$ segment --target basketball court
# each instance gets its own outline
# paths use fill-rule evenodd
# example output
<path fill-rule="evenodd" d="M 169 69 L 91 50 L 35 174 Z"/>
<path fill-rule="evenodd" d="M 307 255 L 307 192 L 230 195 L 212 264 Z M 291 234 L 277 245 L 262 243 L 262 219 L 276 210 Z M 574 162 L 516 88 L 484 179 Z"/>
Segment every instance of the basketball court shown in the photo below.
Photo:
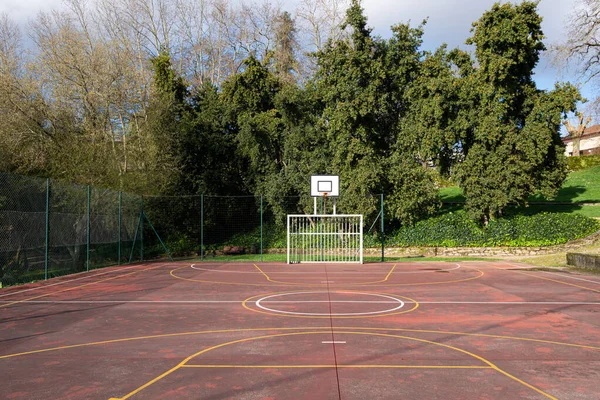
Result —
<path fill-rule="evenodd" d="M 466 399 L 598 399 L 600 374 L 600 277 L 528 270 L 526 265 L 503 262 L 431 262 L 362 264 L 188 263 L 154 263 L 108 268 L 43 282 L 0 290 L 0 355 L 2 398 L 21 399 Z"/>

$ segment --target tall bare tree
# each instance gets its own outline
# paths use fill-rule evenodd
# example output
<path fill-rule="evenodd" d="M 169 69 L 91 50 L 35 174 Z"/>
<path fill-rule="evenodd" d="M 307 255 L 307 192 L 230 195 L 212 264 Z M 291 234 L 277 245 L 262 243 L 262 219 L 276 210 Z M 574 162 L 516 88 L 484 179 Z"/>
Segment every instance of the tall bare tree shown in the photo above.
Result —
<path fill-rule="evenodd" d="M 565 30 L 566 36 L 566 40 L 560 43 L 556 44 L 552 47 L 555 62 L 560 66 L 564 68 L 573 68 L 578 72 L 583 83 L 590 83 L 599 87 L 600 83 L 600 0 L 577 0 L 572 11 L 567 17 Z M 600 97 L 592 101 L 591 108 L 600 109 Z"/>
<path fill-rule="evenodd" d="M 577 112 L 576 115 L 578 119 L 578 126 L 573 126 L 569 120 L 563 121 L 563 124 L 566 128 L 569 134 L 569 137 L 573 139 L 572 156 L 580 156 L 580 142 L 585 130 L 592 121 L 591 115 L 586 118 L 582 112 Z"/>

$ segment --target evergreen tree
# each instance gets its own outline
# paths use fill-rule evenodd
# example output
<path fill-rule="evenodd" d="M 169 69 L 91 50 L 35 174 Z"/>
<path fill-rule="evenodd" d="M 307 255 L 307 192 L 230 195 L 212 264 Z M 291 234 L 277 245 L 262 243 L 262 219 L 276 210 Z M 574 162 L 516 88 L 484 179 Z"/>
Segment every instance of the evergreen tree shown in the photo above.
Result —
<path fill-rule="evenodd" d="M 374 194 L 385 192 L 392 192 L 389 205 L 394 215 L 403 222 L 410 223 L 434 210 L 437 196 L 432 182 L 416 159 L 413 145 L 400 144 L 402 121 L 406 114 L 411 100 L 406 96 L 407 89 L 418 74 L 421 55 L 418 49 L 421 43 L 422 29 L 410 29 L 406 24 L 393 27 L 394 37 L 388 42 L 372 35 L 358 1 L 354 1 L 347 12 L 345 29 L 349 29 L 350 33 L 347 39 L 329 43 L 325 49 L 318 53 L 317 87 L 325 107 L 320 123 L 325 131 L 331 158 L 327 172 L 341 175 L 342 194 L 340 201 L 342 208 L 367 215 L 377 211 L 379 199 Z"/>
<path fill-rule="evenodd" d="M 542 41 L 541 19 L 536 10 L 537 2 L 525 1 L 518 5 L 497 3 L 474 24 L 473 35 L 466 43 L 476 45 L 475 53 L 479 66 L 473 78 L 466 82 L 470 92 L 478 94 L 474 104 L 475 111 L 472 115 L 472 136 L 462 137 L 464 159 L 457 171 L 457 179 L 467 198 L 467 208 L 471 216 L 486 223 L 491 218 L 498 217 L 510 203 L 526 204 L 528 197 L 541 189 L 548 196 L 555 194 L 560 187 L 566 175 L 565 161 L 559 136 L 560 121 L 567 111 L 574 111 L 576 101 L 580 99 L 577 90 L 570 85 L 562 85 L 550 92 L 538 91 L 532 78 L 534 69 L 544 48 Z"/>

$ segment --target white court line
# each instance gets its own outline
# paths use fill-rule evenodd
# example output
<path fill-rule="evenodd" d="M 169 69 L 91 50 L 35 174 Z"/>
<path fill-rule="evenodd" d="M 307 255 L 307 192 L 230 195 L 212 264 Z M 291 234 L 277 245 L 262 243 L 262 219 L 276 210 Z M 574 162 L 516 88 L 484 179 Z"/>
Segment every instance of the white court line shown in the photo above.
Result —
<path fill-rule="evenodd" d="M 74 279 L 61 281 L 56 283 L 45 285 L 39 286 L 37 287 L 10 293 L 0 295 L 0 299 L 2 297 L 10 296 L 27 292 L 35 290 L 54 286 L 72 282 L 93 277 L 105 275 L 114 272 L 119 272 L 128 269 L 138 267 L 143 267 L 139 265 L 125 267 L 92 275 L 86 275 L 86 276 Z"/>
<path fill-rule="evenodd" d="M 550 301 L 546 302 L 533 301 L 529 302 L 525 301 L 500 301 L 496 302 L 474 301 L 419 301 L 418 304 L 439 304 L 443 305 L 446 304 L 451 305 L 455 304 L 494 305 L 600 305 L 600 302 L 554 302 Z M 407 303 L 411 303 L 408 300 Z"/>
<path fill-rule="evenodd" d="M 247 274 L 262 274 L 261 272 L 257 271 L 222 270 L 213 268 L 206 268 L 196 267 L 196 264 L 191 264 L 191 268 L 196 270 L 203 271 L 224 273 Z M 408 271 L 402 271 L 394 270 L 393 274 L 406 274 L 427 273 L 431 273 L 443 271 L 452 271 L 461 268 L 461 267 L 458 263 L 456 267 L 447 269 L 426 270 Z M 386 273 L 390 271 L 384 270 L 379 271 L 371 270 L 369 271 L 327 271 L 328 275 L 335 274 L 361 274 L 372 275 L 378 273 Z M 323 271 L 265 271 L 265 273 L 272 274 L 301 274 L 305 275 L 311 273 L 323 273 L 326 271 L 322 270 Z"/>
<path fill-rule="evenodd" d="M 574 277 L 569 275 L 570 274 L 556 272 L 544 271 L 530 271 L 533 272 L 539 272 L 554 275 L 571 279 L 583 281 L 598 284 L 600 284 L 600 281 L 596 281 L 587 279 Z M 520 269 L 528 269 L 535 268 L 534 266 L 524 267 L 519 266 L 512 264 L 508 263 L 506 264 Z"/>
<path fill-rule="evenodd" d="M 164 303 L 167 304 L 189 304 L 232 303 L 239 304 L 243 302 L 243 300 L 61 300 L 32 300 L 30 301 L 23 301 L 23 303 L 57 304 L 102 304 L 125 303 L 156 304 Z M 297 304 L 298 303 L 348 303 L 371 304 L 398 304 L 398 301 L 315 301 L 309 300 L 301 301 L 280 301 L 274 300 L 272 301 L 263 301 L 262 303 L 284 304 L 289 303 Z M 13 303 L 13 301 L 5 300 L 0 300 L 0 303 Z"/>
<path fill-rule="evenodd" d="M 544 273 L 558 276 L 576 280 L 588 282 L 598 284 L 600 284 L 600 282 L 592 280 L 574 277 L 564 273 L 558 273 L 546 271 L 531 271 L 534 272 L 540 272 Z"/>
<path fill-rule="evenodd" d="M 215 304 L 240 304 L 244 300 L 66 300 L 62 301 L 44 300 L 29 300 L 21 303 L 46 304 L 137 304 Z M 462 304 L 485 305 L 600 305 L 600 302 L 529 302 L 525 301 L 519 302 L 495 302 L 473 301 L 419 301 L 418 304 L 436 304 L 447 305 Z M 322 301 L 310 300 L 300 301 L 269 300 L 260 302 L 263 304 L 268 303 L 274 304 L 283 303 L 292 303 L 296 304 L 301 303 L 347 303 L 370 304 L 397 304 L 397 301 L 334 301 Z M 14 301 L 4 300 L 0 300 L 0 304 L 5 303 L 11 303 Z M 416 302 L 405 300 L 405 304 L 413 304 Z"/>
<path fill-rule="evenodd" d="M 309 291 L 307 292 L 291 292 L 266 296 L 254 302 L 258 308 L 275 313 L 296 315 L 317 316 L 350 316 L 373 315 L 388 313 L 401 309 L 406 304 L 403 301 L 394 297 L 380 294 L 353 292 L 346 292 L 338 291 L 334 293 L 343 293 L 356 295 L 371 296 L 390 299 L 394 301 L 399 306 L 389 309 L 368 312 L 346 313 L 308 313 L 289 311 L 269 308 L 261 305 L 261 302 L 270 298 L 302 294 L 328 293 L 329 292 L 317 291 Z M 333 303 L 334 301 L 329 302 Z"/>
<path fill-rule="evenodd" d="M 346 341 L 322 341 L 322 344 L 346 344 Z"/>

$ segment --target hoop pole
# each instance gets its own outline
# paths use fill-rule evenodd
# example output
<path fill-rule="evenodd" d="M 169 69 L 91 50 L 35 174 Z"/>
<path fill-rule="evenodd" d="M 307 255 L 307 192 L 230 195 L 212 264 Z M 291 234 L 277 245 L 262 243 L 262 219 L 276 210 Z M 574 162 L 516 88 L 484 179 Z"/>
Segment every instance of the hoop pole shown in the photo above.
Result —
<path fill-rule="evenodd" d="M 314 210 L 313 215 L 317 215 L 317 198 L 315 197 L 313 197 L 314 201 Z"/>

